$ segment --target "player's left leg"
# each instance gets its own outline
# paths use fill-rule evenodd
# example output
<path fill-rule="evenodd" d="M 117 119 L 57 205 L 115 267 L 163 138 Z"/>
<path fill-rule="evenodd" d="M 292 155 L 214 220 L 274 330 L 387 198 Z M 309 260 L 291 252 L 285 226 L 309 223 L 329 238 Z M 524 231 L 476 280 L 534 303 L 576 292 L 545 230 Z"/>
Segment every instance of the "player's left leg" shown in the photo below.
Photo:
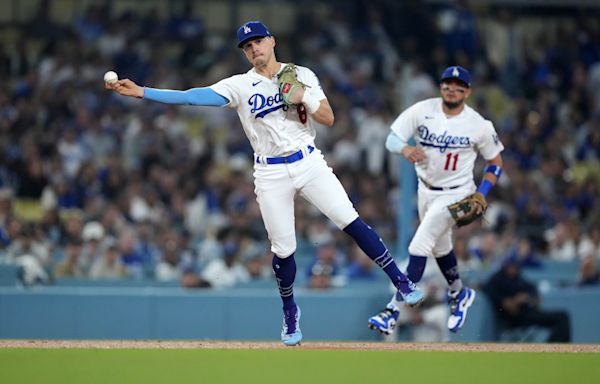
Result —
<path fill-rule="evenodd" d="M 394 299 L 391 300 L 381 312 L 373 316 L 368 319 L 368 327 L 383 334 L 387 335 L 391 335 L 396 325 L 398 318 L 400 314 L 400 310 L 398 306 L 393 303 Z"/>
<path fill-rule="evenodd" d="M 341 229 L 353 238 L 362 250 L 385 272 L 396 287 L 408 305 L 417 305 L 422 301 L 423 295 L 399 268 L 382 240 L 374 230 L 360 219 L 341 183 L 324 161 L 320 153 L 317 149 L 305 162 L 301 162 L 303 167 L 310 167 L 303 173 L 304 179 L 299 181 L 299 193 L 314 205 L 337 225 Z"/>
<path fill-rule="evenodd" d="M 450 306 L 451 314 L 448 320 L 448 330 L 455 332 L 462 327 L 466 319 L 467 311 L 472 304 L 475 297 L 475 291 L 467 287 L 464 287 L 459 275 L 456 257 L 452 249 L 452 228 L 455 223 L 446 207 L 453 202 L 460 200 L 468 192 L 447 193 L 443 194 L 426 191 L 420 191 L 419 199 L 421 200 L 422 194 L 426 195 L 427 205 L 427 210 L 409 246 L 409 255 L 435 256 L 438 265 L 448 284 L 449 289 L 448 302 Z"/>
<path fill-rule="evenodd" d="M 444 234 L 443 234 L 433 249 L 434 255 L 439 268 L 446 280 L 449 288 L 448 295 L 448 303 L 450 307 L 450 314 L 447 325 L 450 331 L 455 332 L 459 330 L 464 324 L 466 320 L 468 310 L 473 303 L 476 295 L 475 290 L 465 286 L 460 277 L 457 261 L 452 245 L 452 230 L 450 229 Z"/>

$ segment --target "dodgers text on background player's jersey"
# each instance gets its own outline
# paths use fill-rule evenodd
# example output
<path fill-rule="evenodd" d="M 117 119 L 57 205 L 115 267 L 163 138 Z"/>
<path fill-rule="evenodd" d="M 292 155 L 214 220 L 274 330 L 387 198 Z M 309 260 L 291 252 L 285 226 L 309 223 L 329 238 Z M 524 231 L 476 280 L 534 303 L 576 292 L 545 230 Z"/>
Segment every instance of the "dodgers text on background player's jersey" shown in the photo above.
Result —
<path fill-rule="evenodd" d="M 491 122 L 485 119 L 466 104 L 461 114 L 448 118 L 442 110 L 442 98 L 433 98 L 417 103 L 403 112 L 394 122 L 390 128 L 404 141 L 408 142 L 410 138 L 414 139 L 417 146 L 421 147 L 425 153 L 427 159 L 416 164 L 415 167 L 418 178 L 432 186 L 441 187 L 474 187 L 473 170 L 478 150 L 486 160 L 492 159 L 503 150 L 503 146 L 498 137 Z"/>
<path fill-rule="evenodd" d="M 214 91 L 230 100 L 229 107 L 236 108 L 245 132 L 250 141 L 256 155 L 261 156 L 285 156 L 297 151 L 299 147 L 313 146 L 316 133 L 314 119 L 307 114 L 303 106 L 297 107 L 289 107 L 284 104 L 278 88 L 277 78 L 269 79 L 259 74 L 253 68 L 246 73 L 232 76 L 222 80 L 211 86 Z M 305 91 L 309 92 L 319 100 L 326 99 L 325 95 L 316 76 L 309 68 L 297 66 L 298 79 L 308 86 Z M 282 63 L 281 70 L 286 65 Z"/>

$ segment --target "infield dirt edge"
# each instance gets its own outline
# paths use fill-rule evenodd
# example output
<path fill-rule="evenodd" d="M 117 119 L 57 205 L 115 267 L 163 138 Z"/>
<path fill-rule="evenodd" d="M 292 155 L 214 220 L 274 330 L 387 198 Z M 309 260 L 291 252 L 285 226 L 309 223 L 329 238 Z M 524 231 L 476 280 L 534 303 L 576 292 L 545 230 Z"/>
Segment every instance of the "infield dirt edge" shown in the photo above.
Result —
<path fill-rule="evenodd" d="M 376 342 L 355 342 L 313 341 L 305 342 L 297 347 L 285 347 L 280 342 L 248 341 L 220 341 L 216 340 L 198 341 L 141 340 L 24 340 L 0 340 L 0 348 L 51 348 L 124 349 L 293 349 L 324 350 L 370 350 L 393 351 L 453 351 L 476 352 L 544 352 L 583 353 L 600 353 L 600 344 L 563 344 L 521 343 L 517 344 L 511 343 L 412 343 L 400 342 L 396 343 Z"/>

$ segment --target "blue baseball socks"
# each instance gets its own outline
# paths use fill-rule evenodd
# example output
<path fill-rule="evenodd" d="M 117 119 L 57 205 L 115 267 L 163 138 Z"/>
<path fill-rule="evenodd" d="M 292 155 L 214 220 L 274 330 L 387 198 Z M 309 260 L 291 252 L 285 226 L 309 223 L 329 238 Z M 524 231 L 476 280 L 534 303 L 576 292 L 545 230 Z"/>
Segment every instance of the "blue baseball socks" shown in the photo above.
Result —
<path fill-rule="evenodd" d="M 295 280 L 296 270 L 296 265 L 294 257 L 294 253 L 286 258 L 281 258 L 276 255 L 273 256 L 272 263 L 272 267 L 275 275 L 283 305 L 284 310 L 292 308 L 296 306 L 293 294 L 293 285 Z"/>
<path fill-rule="evenodd" d="M 449 289 L 451 295 L 460 291 L 463 287 L 463 285 L 459 275 L 456 257 L 453 250 L 446 255 L 435 259 L 440 269 L 448 283 Z"/>
<path fill-rule="evenodd" d="M 401 272 L 387 248 L 377 233 L 369 226 L 362 221 L 359 217 L 342 230 L 353 238 L 361 249 L 385 272 L 396 287 L 404 294 L 408 294 L 414 291 L 414 286 L 409 280 L 406 275 Z"/>

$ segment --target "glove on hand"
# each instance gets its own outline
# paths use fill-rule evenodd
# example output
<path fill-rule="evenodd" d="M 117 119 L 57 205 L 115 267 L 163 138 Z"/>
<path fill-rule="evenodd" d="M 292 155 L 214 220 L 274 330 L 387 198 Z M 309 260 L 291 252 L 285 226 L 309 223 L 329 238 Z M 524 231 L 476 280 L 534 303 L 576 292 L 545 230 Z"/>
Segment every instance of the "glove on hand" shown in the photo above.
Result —
<path fill-rule="evenodd" d="M 305 89 L 306 85 L 299 81 L 297 77 L 296 69 L 297 69 L 296 65 L 289 63 L 284 68 L 277 76 L 280 94 L 282 95 L 283 102 L 288 106 L 293 105 L 297 105 L 301 102 L 295 103 L 290 102 L 290 96 L 299 88 Z"/>
<path fill-rule="evenodd" d="M 476 192 L 455 203 L 448 205 L 448 209 L 450 213 L 455 221 L 457 226 L 461 227 L 469 224 L 483 216 L 487 208 L 487 203 L 484 196 L 480 193 Z"/>

